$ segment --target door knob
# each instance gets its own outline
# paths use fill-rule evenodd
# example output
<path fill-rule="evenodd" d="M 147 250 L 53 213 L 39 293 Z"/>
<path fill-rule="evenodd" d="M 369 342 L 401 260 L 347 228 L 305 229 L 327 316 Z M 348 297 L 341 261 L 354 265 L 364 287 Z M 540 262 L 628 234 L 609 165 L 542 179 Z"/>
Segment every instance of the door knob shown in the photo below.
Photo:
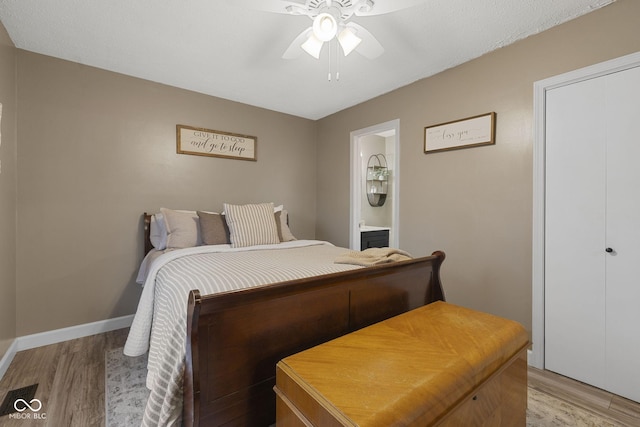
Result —
<path fill-rule="evenodd" d="M 608 253 L 612 253 L 614 250 L 612 248 L 608 247 L 604 250 Z"/>

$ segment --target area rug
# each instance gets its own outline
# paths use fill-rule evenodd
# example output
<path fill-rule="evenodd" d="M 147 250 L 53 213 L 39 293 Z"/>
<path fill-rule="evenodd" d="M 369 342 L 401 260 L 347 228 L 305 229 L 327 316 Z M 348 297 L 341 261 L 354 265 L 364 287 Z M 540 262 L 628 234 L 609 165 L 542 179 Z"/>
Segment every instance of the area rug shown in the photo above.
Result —
<path fill-rule="evenodd" d="M 133 358 L 123 355 L 123 347 L 105 352 L 105 427 L 141 426 L 145 406 L 150 392 L 146 387 L 147 359 L 146 355 Z"/>
<path fill-rule="evenodd" d="M 529 387 L 528 392 L 527 427 L 563 427 L 567 426 L 576 427 L 619 427 L 620 423 L 617 423 L 550 395 Z"/>
<path fill-rule="evenodd" d="M 133 358 L 125 356 L 122 348 L 106 352 L 106 427 L 140 426 L 149 392 L 145 385 L 147 360 L 145 356 Z M 527 427 L 618 427 L 616 423 L 562 400 L 529 387 L 528 392 Z"/>

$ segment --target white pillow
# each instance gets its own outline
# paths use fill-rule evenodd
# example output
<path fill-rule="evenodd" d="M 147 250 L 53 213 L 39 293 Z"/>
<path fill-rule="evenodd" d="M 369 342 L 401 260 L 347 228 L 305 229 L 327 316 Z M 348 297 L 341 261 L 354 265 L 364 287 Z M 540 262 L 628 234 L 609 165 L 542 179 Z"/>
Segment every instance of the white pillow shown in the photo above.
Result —
<path fill-rule="evenodd" d="M 150 239 L 151 243 L 156 250 L 162 250 L 166 249 L 167 237 L 167 233 L 164 221 L 164 217 L 161 213 L 157 213 L 151 216 L 150 223 Z"/>
<path fill-rule="evenodd" d="M 250 204 L 244 205 L 232 205 L 224 203 L 224 209 L 225 215 L 230 234 L 231 247 L 244 247 L 248 246 L 280 243 L 274 213 L 274 208 L 273 203 Z"/>
<path fill-rule="evenodd" d="M 199 218 L 195 211 L 180 211 L 162 208 L 160 210 L 163 216 L 167 234 L 166 248 L 171 249 L 194 247 L 200 245 Z"/>
<path fill-rule="evenodd" d="M 279 215 L 277 209 L 275 215 L 277 223 L 278 230 L 279 234 L 280 242 L 285 242 L 297 240 L 290 230 L 288 224 L 288 212 L 282 208 Z"/>

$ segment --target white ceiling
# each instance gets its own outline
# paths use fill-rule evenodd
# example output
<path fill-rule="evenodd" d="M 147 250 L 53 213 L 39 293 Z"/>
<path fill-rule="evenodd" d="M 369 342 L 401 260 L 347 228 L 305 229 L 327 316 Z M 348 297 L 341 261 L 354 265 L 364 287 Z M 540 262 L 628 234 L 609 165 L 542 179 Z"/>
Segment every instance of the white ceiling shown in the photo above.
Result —
<path fill-rule="evenodd" d="M 328 82 L 329 60 L 326 46 L 319 61 L 305 54 L 296 59 L 285 60 L 280 57 L 291 41 L 312 22 L 308 17 L 272 13 L 259 10 L 260 0 L 0 0 L 0 19 L 18 48 L 198 92 L 311 119 L 318 119 L 457 65 L 606 5 L 615 0 L 426 0 L 414 7 L 383 15 L 351 18 L 371 32 L 385 48 L 385 54 L 371 61 L 356 53 L 339 59 L 340 80 Z M 374 0 L 379 6 L 395 0 Z"/>

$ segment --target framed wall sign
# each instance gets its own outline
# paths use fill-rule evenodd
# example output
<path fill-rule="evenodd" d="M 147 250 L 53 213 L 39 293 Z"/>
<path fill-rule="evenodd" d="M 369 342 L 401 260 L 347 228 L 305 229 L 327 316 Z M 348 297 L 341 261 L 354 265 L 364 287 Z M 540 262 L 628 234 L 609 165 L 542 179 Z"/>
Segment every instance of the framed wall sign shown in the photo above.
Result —
<path fill-rule="evenodd" d="M 243 160 L 257 161 L 257 137 L 193 127 L 182 125 L 176 125 L 177 143 L 177 154 L 184 154 L 229 158 Z"/>
<path fill-rule="evenodd" d="M 495 123 L 496 113 L 492 112 L 455 121 L 424 127 L 424 152 L 428 154 L 431 153 L 485 145 L 490 145 L 495 144 Z"/>

